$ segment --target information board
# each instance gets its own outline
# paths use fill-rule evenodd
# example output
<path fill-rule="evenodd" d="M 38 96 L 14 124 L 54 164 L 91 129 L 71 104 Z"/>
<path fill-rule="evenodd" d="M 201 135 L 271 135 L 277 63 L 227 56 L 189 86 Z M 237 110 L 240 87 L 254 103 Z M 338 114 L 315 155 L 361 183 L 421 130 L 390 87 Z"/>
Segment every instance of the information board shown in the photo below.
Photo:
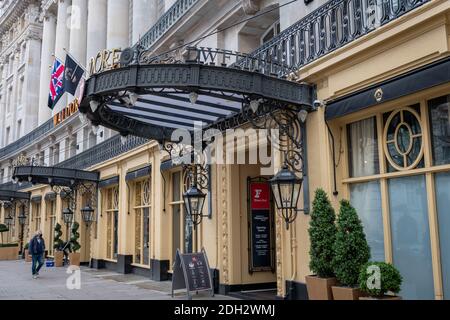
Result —
<path fill-rule="evenodd" d="M 250 195 L 249 212 L 249 238 L 250 252 L 249 256 L 250 260 L 250 264 L 249 268 L 250 272 L 267 271 L 273 271 L 274 267 L 273 263 L 272 242 L 272 207 L 270 196 L 270 184 L 266 181 L 249 181 L 249 191 Z"/>
<path fill-rule="evenodd" d="M 214 296 L 214 290 L 211 272 L 205 250 L 199 253 L 183 254 L 178 250 L 177 250 L 175 262 L 173 269 L 172 286 L 172 298 L 175 290 L 186 289 L 189 300 L 192 298 L 191 292 L 211 291 L 211 296 Z"/>

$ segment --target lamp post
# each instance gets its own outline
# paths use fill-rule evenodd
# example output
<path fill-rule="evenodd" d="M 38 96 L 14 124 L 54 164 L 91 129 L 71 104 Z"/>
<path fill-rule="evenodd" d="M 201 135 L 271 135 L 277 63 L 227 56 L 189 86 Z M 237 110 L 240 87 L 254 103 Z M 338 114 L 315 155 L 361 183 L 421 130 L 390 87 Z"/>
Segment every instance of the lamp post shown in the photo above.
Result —
<path fill-rule="evenodd" d="M 297 212 L 302 210 L 298 210 L 298 202 L 303 181 L 303 179 L 297 177 L 295 173 L 288 169 L 286 164 L 274 178 L 270 180 L 271 189 L 275 199 L 276 205 L 286 223 L 286 228 L 289 229 L 289 224 L 295 221 L 297 216 Z"/>
<path fill-rule="evenodd" d="M 20 253 L 22 256 L 23 252 L 23 248 L 24 232 L 24 227 L 26 223 L 27 217 L 25 213 L 25 208 L 23 205 L 22 208 L 20 215 L 18 217 L 19 224 L 21 229 L 20 230 Z"/>
<path fill-rule="evenodd" d="M 202 191 L 198 189 L 198 188 L 195 182 L 188 191 L 184 193 L 183 198 L 187 214 L 191 219 L 194 225 L 194 228 L 201 223 L 203 217 L 202 213 L 205 200 L 206 196 Z"/>
<path fill-rule="evenodd" d="M 81 213 L 83 221 L 85 222 L 88 227 L 94 222 L 94 214 L 95 210 L 89 205 L 87 205 L 87 206 L 81 209 Z"/>
<path fill-rule="evenodd" d="M 72 224 L 73 220 L 74 213 L 73 212 L 68 206 L 67 208 L 63 210 L 62 215 L 63 213 L 63 218 L 64 222 L 66 225 L 66 234 L 67 242 L 69 239 L 69 226 Z"/>
<path fill-rule="evenodd" d="M 14 218 L 10 215 L 9 215 L 3 220 L 5 220 L 5 224 L 6 224 L 9 230 L 8 234 L 11 236 L 11 227 L 12 227 L 14 222 Z"/>

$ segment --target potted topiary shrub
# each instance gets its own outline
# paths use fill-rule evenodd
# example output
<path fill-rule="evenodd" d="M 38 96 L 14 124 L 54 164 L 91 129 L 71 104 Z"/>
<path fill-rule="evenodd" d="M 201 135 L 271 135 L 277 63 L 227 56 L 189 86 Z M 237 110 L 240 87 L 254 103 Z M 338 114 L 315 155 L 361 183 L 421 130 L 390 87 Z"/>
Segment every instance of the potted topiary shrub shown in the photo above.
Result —
<path fill-rule="evenodd" d="M 336 285 L 337 281 L 334 275 L 334 271 L 332 266 L 333 254 L 334 256 L 333 246 L 336 237 L 335 212 L 324 190 L 318 189 L 315 194 L 315 198 L 313 202 L 313 209 L 311 215 L 311 219 L 309 231 L 310 241 L 310 269 L 315 275 L 306 277 L 308 296 L 310 300 L 332 300 L 332 286 Z"/>
<path fill-rule="evenodd" d="M 54 253 L 54 257 L 55 267 L 63 267 L 64 261 L 64 256 L 63 247 L 64 243 L 61 239 L 62 234 L 63 234 L 61 230 L 62 226 L 58 223 L 56 223 L 54 231 L 54 245 L 53 247 L 55 251 Z"/>
<path fill-rule="evenodd" d="M 71 236 L 70 240 L 71 252 L 69 255 L 70 265 L 75 266 L 80 266 L 80 254 L 81 253 L 77 252 L 81 247 L 79 243 L 78 242 L 80 235 L 78 232 L 79 227 L 80 227 L 79 223 L 75 222 L 72 224 L 71 231 Z"/>
<path fill-rule="evenodd" d="M 369 296 L 358 298 L 361 300 L 401 300 L 402 298 L 396 295 L 400 292 L 403 279 L 399 271 L 391 264 L 380 262 L 369 262 L 361 268 L 359 276 L 359 284 L 362 291 Z"/>
<path fill-rule="evenodd" d="M 0 224 L 0 234 L 1 244 L 3 244 L 3 233 L 7 233 L 9 230 L 9 229 L 6 225 L 2 224 Z"/>
<path fill-rule="evenodd" d="M 27 242 L 24 247 L 25 258 L 25 262 L 30 263 L 28 262 L 32 262 L 32 257 L 29 253 L 29 242 Z"/>
<path fill-rule="evenodd" d="M 355 210 L 347 200 L 342 200 L 340 204 L 340 210 L 337 222 L 337 229 L 336 240 L 333 247 L 334 251 L 333 263 L 333 267 L 339 286 L 332 286 L 333 296 L 334 300 L 358 300 L 362 293 L 358 286 L 359 273 L 361 269 L 370 259 L 370 249 L 365 236 L 362 224 Z"/>

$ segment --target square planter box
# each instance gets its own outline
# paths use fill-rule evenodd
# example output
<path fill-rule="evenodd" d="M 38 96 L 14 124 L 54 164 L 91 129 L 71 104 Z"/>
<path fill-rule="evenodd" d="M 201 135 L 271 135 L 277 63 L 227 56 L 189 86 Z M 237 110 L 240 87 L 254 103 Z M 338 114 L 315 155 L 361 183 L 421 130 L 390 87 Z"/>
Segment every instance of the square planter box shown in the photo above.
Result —
<path fill-rule="evenodd" d="M 332 287 L 337 285 L 337 278 L 320 278 L 316 276 L 307 276 L 306 279 L 307 288 L 309 300 L 333 300 Z"/>
<path fill-rule="evenodd" d="M 337 286 L 333 286 L 332 289 L 333 296 L 334 300 L 358 300 L 362 297 L 363 297 L 367 296 L 358 288 L 354 288 Z"/>
<path fill-rule="evenodd" d="M 73 266 L 80 266 L 80 257 L 81 259 L 80 253 L 70 253 L 69 255 L 70 265 Z"/>
<path fill-rule="evenodd" d="M 54 256 L 54 266 L 57 267 L 63 267 L 64 257 L 64 253 L 61 251 L 55 251 Z"/>
<path fill-rule="evenodd" d="M 29 263 L 32 262 L 32 256 L 30 255 L 28 250 L 25 250 L 25 262 Z"/>
<path fill-rule="evenodd" d="M 14 260 L 18 260 L 19 258 L 19 248 L 18 246 L 15 246 L 11 247 L 0 247 L 0 261 Z"/>
<path fill-rule="evenodd" d="M 403 299 L 399 296 L 385 296 L 381 297 L 360 297 L 359 300 L 391 300 L 396 301 L 401 300 Z"/>

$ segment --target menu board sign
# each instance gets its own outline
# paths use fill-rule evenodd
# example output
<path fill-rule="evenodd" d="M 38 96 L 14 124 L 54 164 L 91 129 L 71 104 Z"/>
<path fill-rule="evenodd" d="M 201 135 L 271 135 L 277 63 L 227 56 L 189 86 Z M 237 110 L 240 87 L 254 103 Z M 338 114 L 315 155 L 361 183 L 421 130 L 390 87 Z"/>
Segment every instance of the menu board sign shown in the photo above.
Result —
<path fill-rule="evenodd" d="M 211 295 L 214 296 L 214 291 L 211 273 L 206 253 L 203 249 L 201 253 L 183 254 L 178 249 L 177 251 L 172 282 L 172 297 L 175 290 L 185 289 L 187 290 L 188 298 L 191 299 L 191 292 L 211 291 Z"/>
<path fill-rule="evenodd" d="M 249 190 L 250 194 L 249 230 L 250 234 L 249 241 L 250 239 L 250 272 L 265 271 L 273 271 L 272 236 L 272 215 L 270 193 L 270 186 L 268 182 L 250 182 Z"/>

